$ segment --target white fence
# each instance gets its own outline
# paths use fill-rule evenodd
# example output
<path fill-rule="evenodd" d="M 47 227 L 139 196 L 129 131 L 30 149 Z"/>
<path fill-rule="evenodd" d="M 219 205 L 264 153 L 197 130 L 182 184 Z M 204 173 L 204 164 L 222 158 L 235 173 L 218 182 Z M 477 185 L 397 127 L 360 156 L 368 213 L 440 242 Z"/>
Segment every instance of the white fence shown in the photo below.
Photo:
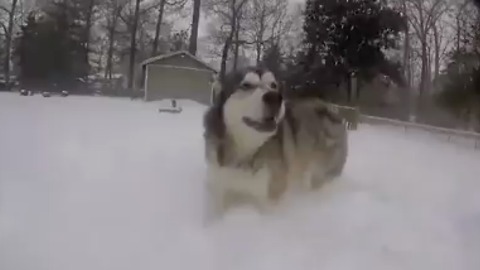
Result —
<path fill-rule="evenodd" d="M 422 131 L 427 132 L 432 134 L 441 135 L 445 137 L 447 141 L 452 142 L 456 139 L 462 139 L 468 143 L 476 149 L 480 149 L 480 133 L 458 130 L 444 128 L 402 121 L 385 118 L 378 117 L 365 115 L 360 115 L 360 122 L 377 125 L 385 125 L 398 127 L 404 130 L 405 133 L 412 131 Z"/>

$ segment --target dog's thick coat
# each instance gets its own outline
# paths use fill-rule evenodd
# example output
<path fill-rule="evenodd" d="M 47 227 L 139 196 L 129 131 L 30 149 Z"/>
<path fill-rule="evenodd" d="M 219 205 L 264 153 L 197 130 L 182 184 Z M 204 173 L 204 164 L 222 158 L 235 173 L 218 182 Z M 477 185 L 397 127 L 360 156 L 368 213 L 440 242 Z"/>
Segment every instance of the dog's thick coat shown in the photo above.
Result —
<path fill-rule="evenodd" d="M 274 75 L 267 70 L 259 68 L 249 68 L 243 71 L 231 74 L 221 83 L 221 90 L 214 103 L 207 111 L 204 118 L 206 157 L 208 168 L 207 178 L 209 195 L 216 215 L 220 215 L 232 204 L 241 199 L 254 203 L 262 210 L 283 197 L 289 185 L 306 181 L 311 188 L 318 188 L 325 182 L 341 174 L 347 158 L 347 132 L 341 117 L 332 110 L 328 104 L 318 99 L 297 99 L 283 100 L 280 106 L 272 106 L 267 96 L 273 96 L 272 92 L 281 93 Z M 260 130 L 249 122 L 268 123 L 270 127 L 273 120 L 263 121 L 266 116 L 276 121 L 273 129 Z M 252 117 L 253 121 L 245 121 Z"/>

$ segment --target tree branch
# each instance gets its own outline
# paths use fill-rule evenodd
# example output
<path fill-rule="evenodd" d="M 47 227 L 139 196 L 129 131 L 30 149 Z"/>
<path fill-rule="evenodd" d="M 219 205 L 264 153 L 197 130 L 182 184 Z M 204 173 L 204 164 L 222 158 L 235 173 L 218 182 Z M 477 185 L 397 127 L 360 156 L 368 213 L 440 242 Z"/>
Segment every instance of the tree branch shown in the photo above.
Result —
<path fill-rule="evenodd" d="M 10 10 L 3 6 L 0 6 L 0 11 L 4 11 L 5 12 L 10 16 L 11 16 L 11 10 Z"/>
<path fill-rule="evenodd" d="M 422 37 L 423 34 L 420 28 L 421 26 L 420 27 L 417 17 L 407 16 L 407 18 L 410 23 L 413 27 L 418 38 Z M 413 20 L 414 18 L 415 20 L 415 21 Z"/>
<path fill-rule="evenodd" d="M 6 25 L 2 22 L 0 22 L 0 26 L 3 30 L 4 31 L 4 35 L 7 36 L 8 34 L 8 29 Z"/>

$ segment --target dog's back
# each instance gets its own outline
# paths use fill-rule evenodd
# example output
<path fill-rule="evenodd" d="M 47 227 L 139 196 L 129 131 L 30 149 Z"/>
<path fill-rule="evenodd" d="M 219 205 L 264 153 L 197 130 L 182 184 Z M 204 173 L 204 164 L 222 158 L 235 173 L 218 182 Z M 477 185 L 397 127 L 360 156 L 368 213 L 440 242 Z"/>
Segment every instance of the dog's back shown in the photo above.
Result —
<path fill-rule="evenodd" d="M 329 107 L 327 103 L 319 99 L 293 99 L 288 102 L 287 111 L 284 128 L 284 132 L 289 139 L 284 140 L 284 148 L 286 157 L 294 171 L 292 177 L 299 177 L 303 179 L 307 173 L 311 178 L 311 184 L 313 188 L 319 187 L 324 182 L 340 175 L 346 162 L 348 150 L 348 144 L 347 131 L 342 118 Z"/>

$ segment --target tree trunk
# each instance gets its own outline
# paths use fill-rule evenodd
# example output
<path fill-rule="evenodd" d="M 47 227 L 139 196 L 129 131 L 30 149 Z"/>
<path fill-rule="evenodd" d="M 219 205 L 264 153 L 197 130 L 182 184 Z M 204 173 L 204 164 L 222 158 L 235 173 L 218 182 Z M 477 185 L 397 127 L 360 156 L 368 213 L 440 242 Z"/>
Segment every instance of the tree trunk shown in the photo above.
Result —
<path fill-rule="evenodd" d="M 223 81 L 224 78 L 226 73 L 226 65 L 228 58 L 228 53 L 230 50 L 231 44 L 232 42 L 235 29 L 233 29 L 236 27 L 233 27 L 233 28 L 230 32 L 229 35 L 226 40 L 223 47 L 222 54 L 221 63 L 221 67 L 219 77 L 220 77 L 220 81 Z"/>
<path fill-rule="evenodd" d="M 405 70 L 405 77 L 407 81 L 407 86 L 409 90 L 411 87 L 411 66 L 410 64 L 411 54 L 410 33 L 409 24 L 407 20 L 407 24 L 404 32 L 405 34 L 404 47 L 403 66 Z M 404 0 L 402 5 L 403 11 L 404 14 L 408 14 L 407 13 L 406 1 Z"/>
<path fill-rule="evenodd" d="M 159 41 L 161 29 L 161 25 L 163 21 L 164 10 L 166 2 L 166 0 L 161 0 L 158 12 L 157 22 L 156 25 L 155 34 L 152 47 L 152 51 L 151 56 L 153 57 L 157 55 L 158 51 Z"/>
<path fill-rule="evenodd" d="M 427 86 L 427 78 L 428 74 L 427 73 L 428 69 L 427 64 L 428 66 L 428 55 L 427 46 L 426 42 L 422 42 L 421 47 L 421 69 L 420 80 L 419 91 L 418 104 L 417 104 L 419 111 L 421 107 L 422 107 L 426 90 Z"/>
<path fill-rule="evenodd" d="M 221 65 L 219 77 L 219 78 L 222 83 L 224 79 L 226 74 L 226 65 L 228 58 L 228 54 L 230 50 L 235 33 L 236 33 L 237 19 L 238 13 L 237 15 L 238 9 L 237 11 L 236 5 L 237 1 L 236 0 L 232 0 L 231 5 L 231 17 L 230 24 L 231 28 L 228 36 L 226 40 L 225 41 L 222 51 Z"/>
<path fill-rule="evenodd" d="M 258 42 L 256 45 L 256 64 L 259 65 L 261 61 L 261 56 L 262 58 L 261 51 L 262 51 L 261 46 Z"/>
<path fill-rule="evenodd" d="M 405 33 L 404 50 L 403 65 L 405 70 L 406 86 L 406 102 L 407 110 L 409 115 L 412 115 L 414 110 L 414 101 L 413 97 L 414 97 L 412 90 L 412 83 L 411 60 L 411 53 L 410 34 L 408 26 L 408 24 Z"/>
<path fill-rule="evenodd" d="M 456 51 L 458 52 L 460 49 L 461 35 L 460 22 L 459 15 L 457 15 L 456 20 Z"/>
<path fill-rule="evenodd" d="M 230 24 L 231 28 L 228 36 L 224 44 L 222 52 L 221 67 L 219 77 L 220 81 L 223 81 L 226 73 L 226 63 L 228 58 L 228 54 L 230 50 L 235 36 L 234 36 L 237 32 L 237 27 L 238 23 L 237 22 L 240 18 L 241 14 L 240 14 L 243 6 L 247 0 L 240 0 L 240 2 L 237 6 L 237 0 L 231 0 L 231 7 L 230 5 L 231 13 Z"/>
<path fill-rule="evenodd" d="M 427 48 L 427 53 L 426 78 L 426 93 L 425 91 L 426 96 L 430 95 L 431 94 L 432 86 L 432 59 L 431 48 L 429 45 Z"/>
<path fill-rule="evenodd" d="M 363 81 L 359 75 L 357 73 L 356 78 L 356 106 L 360 106 L 361 91 L 363 90 Z"/>
<path fill-rule="evenodd" d="M 95 3 L 95 0 L 89 0 L 86 21 L 85 31 L 84 35 L 85 57 L 84 61 L 85 61 L 86 68 L 87 72 L 86 76 L 88 76 L 89 59 L 90 45 L 90 34 L 92 25 L 93 17 L 93 11 Z"/>
<path fill-rule="evenodd" d="M 200 14 L 201 0 L 194 0 L 193 7 L 193 13 L 192 18 L 191 31 L 189 45 L 189 51 L 192 55 L 196 55 L 197 51 L 198 31 L 200 18 Z"/>
<path fill-rule="evenodd" d="M 137 47 L 139 52 L 144 52 L 146 51 L 144 39 L 145 39 L 145 31 L 139 31 L 138 34 L 137 39 L 138 43 Z M 141 29 L 141 24 L 140 27 Z"/>
<path fill-rule="evenodd" d="M 436 25 L 435 24 L 433 28 L 434 36 L 434 81 L 437 82 L 437 80 L 440 74 L 440 56 L 441 44 L 440 35 L 438 31 L 438 29 Z"/>
<path fill-rule="evenodd" d="M 235 30 L 235 35 L 233 58 L 234 56 L 233 63 L 233 70 L 236 71 L 238 66 L 238 60 L 240 44 L 239 36 L 240 28 L 240 21 L 237 17 L 237 20 Z"/>
<path fill-rule="evenodd" d="M 261 16 L 260 14 L 260 28 L 258 34 L 256 38 L 256 61 L 257 65 L 260 64 L 262 56 L 263 43 L 265 28 L 265 4 L 263 4 Z"/>
<path fill-rule="evenodd" d="M 13 35 L 13 31 L 15 15 L 16 10 L 18 2 L 18 0 L 13 0 L 9 12 L 9 16 L 7 29 L 7 33 L 5 33 L 5 44 L 5 60 L 4 64 L 5 72 L 5 83 L 7 88 L 10 88 L 10 73 L 11 69 L 10 65 L 11 55 L 11 51 Z"/>
<path fill-rule="evenodd" d="M 424 16 L 424 12 L 423 7 L 418 9 L 419 17 L 419 23 L 418 27 L 420 30 L 418 36 L 420 42 L 421 50 L 421 56 L 420 54 L 421 62 L 420 82 L 419 87 L 419 94 L 417 104 L 417 116 L 420 113 L 423 106 L 425 93 L 427 86 L 427 76 L 428 54 L 428 29 L 426 28 L 426 24 Z"/>
<path fill-rule="evenodd" d="M 474 132 L 476 131 L 476 127 L 478 119 L 474 109 L 471 109 L 469 115 L 469 119 L 468 130 Z"/>
<path fill-rule="evenodd" d="M 138 25 L 140 4 L 141 0 L 136 0 L 135 8 L 134 17 L 131 30 L 130 51 L 129 65 L 128 78 L 128 88 L 133 91 L 134 85 L 135 68 L 136 46 L 136 37 Z"/>
<path fill-rule="evenodd" d="M 113 59 L 114 49 L 115 39 L 116 29 L 119 17 L 120 17 L 121 8 L 119 7 L 117 5 L 113 11 L 112 16 L 110 23 L 110 25 L 108 25 L 108 34 L 109 42 L 107 54 L 107 63 L 105 73 L 105 78 L 109 79 L 110 80 L 112 79 L 113 65 Z"/>
<path fill-rule="evenodd" d="M 352 90 L 353 86 L 352 81 L 353 78 L 352 73 L 348 72 L 346 76 L 347 88 L 347 104 L 351 104 L 352 102 L 353 91 Z"/>
<path fill-rule="evenodd" d="M 113 28 L 109 29 L 108 39 L 109 37 L 109 42 L 107 54 L 107 61 L 105 73 L 105 78 L 106 78 L 110 80 L 112 79 L 113 59 L 114 45 L 115 32 L 115 28 L 114 26 L 110 26 Z"/>

